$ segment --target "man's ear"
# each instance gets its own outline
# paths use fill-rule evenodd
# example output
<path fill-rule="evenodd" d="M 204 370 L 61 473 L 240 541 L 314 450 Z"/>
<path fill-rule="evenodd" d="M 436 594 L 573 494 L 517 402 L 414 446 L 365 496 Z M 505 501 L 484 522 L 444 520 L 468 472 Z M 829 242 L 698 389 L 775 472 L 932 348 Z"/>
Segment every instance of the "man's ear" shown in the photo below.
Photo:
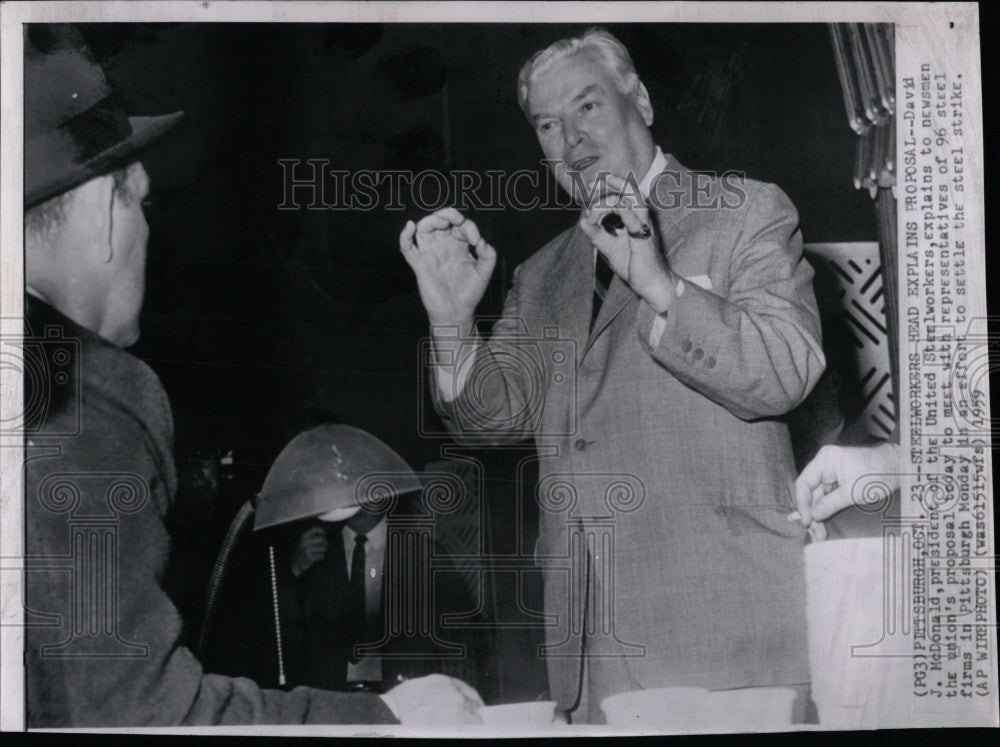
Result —
<path fill-rule="evenodd" d="M 642 116 L 647 127 L 652 126 L 654 117 L 649 95 L 647 89 L 641 81 L 637 81 L 633 95 L 633 100 L 636 107 Z"/>
<path fill-rule="evenodd" d="M 74 216 L 77 225 L 72 229 L 80 232 L 85 244 L 85 249 L 91 262 L 105 264 L 112 262 L 114 251 L 112 242 L 113 220 L 113 176 L 103 175 L 90 180 L 79 188 L 76 196 L 77 206 Z"/>

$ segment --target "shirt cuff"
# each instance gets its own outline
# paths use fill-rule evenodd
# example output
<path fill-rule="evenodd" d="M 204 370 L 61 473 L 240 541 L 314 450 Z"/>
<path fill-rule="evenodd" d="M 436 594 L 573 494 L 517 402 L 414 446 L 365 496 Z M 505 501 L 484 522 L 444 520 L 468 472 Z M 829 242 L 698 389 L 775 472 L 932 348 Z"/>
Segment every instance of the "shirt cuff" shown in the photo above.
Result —
<path fill-rule="evenodd" d="M 669 309 L 654 316 L 647 342 L 650 349 L 655 349 L 659 347 L 665 330 L 667 325 L 667 319 L 671 310 Z M 683 295 L 684 289 L 684 282 L 679 278 L 675 287 L 675 299 Z"/>
<path fill-rule="evenodd" d="M 466 344 L 455 350 L 442 351 L 432 347 L 432 356 L 430 368 L 434 377 L 438 395 L 441 401 L 446 404 L 450 404 L 456 401 L 461 396 L 481 346 L 481 340 L 477 335 L 470 344 Z"/>

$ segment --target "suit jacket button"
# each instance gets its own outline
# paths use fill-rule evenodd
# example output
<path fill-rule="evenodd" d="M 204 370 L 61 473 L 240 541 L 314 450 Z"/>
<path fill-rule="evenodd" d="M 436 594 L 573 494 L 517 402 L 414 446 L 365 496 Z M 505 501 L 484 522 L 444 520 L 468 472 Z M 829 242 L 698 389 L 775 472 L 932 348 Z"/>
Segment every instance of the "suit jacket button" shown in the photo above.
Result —
<path fill-rule="evenodd" d="M 586 449 L 587 443 L 583 438 L 580 438 L 575 441 L 574 446 L 578 451 L 582 451 Z"/>
<path fill-rule="evenodd" d="M 688 340 L 684 340 L 681 346 L 682 350 L 686 353 L 690 351 L 692 347 L 692 343 Z"/>
<path fill-rule="evenodd" d="M 693 354 L 693 357 L 695 361 L 699 360 L 702 358 L 704 354 L 702 349 L 696 349 Z"/>
<path fill-rule="evenodd" d="M 705 363 L 706 367 L 710 369 L 715 367 L 716 363 L 716 359 L 714 357 L 710 357 Z"/>

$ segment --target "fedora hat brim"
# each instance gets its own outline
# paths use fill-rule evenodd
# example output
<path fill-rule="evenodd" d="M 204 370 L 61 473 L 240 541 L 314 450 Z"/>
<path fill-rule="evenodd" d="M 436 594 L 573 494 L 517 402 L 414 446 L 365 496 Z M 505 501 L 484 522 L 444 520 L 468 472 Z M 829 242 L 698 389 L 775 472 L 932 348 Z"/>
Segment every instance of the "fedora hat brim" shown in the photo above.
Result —
<path fill-rule="evenodd" d="M 172 128 L 183 117 L 183 112 L 175 112 L 167 115 L 128 117 L 132 132 L 125 138 L 83 162 L 77 163 L 61 144 L 50 138 L 42 137 L 25 143 L 25 165 L 33 158 L 32 169 L 25 169 L 24 209 L 27 209 L 96 177 L 128 163 L 146 146 Z M 45 176 L 37 176 L 32 184 L 32 174 Z"/>

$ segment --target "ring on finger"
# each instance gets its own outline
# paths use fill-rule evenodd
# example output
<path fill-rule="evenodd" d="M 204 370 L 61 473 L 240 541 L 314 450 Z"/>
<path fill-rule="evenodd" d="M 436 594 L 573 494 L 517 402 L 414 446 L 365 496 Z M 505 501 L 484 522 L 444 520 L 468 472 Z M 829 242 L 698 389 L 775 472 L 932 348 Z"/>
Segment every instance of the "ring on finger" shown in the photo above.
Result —
<path fill-rule="evenodd" d="M 627 231 L 629 238 L 640 239 L 644 240 L 651 237 L 651 230 L 649 225 L 644 223 L 642 225 L 640 230 L 635 232 L 631 231 Z"/>

